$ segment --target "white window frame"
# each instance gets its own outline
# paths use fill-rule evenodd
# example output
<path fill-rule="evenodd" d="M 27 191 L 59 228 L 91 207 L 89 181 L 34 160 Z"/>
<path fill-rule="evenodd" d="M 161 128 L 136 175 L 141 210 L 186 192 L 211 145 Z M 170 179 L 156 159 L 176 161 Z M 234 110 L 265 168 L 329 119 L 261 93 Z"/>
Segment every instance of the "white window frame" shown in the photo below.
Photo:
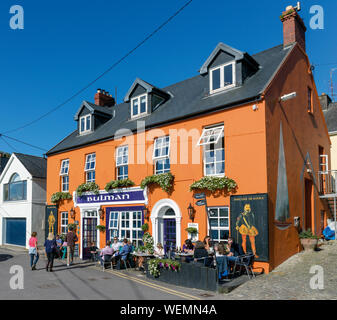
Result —
<path fill-rule="evenodd" d="M 63 212 L 61 212 L 61 216 L 60 231 L 61 234 L 66 234 L 68 231 L 68 229 L 69 215 L 67 211 Z M 62 232 L 62 228 L 65 228 L 65 233 Z M 64 217 L 64 215 L 65 214 L 68 216 Z M 65 224 L 62 222 L 66 221 L 66 223 Z"/>
<path fill-rule="evenodd" d="M 157 138 L 156 137 L 154 141 L 153 154 L 154 166 L 154 170 L 155 174 L 170 172 L 171 167 L 168 171 L 163 170 L 163 172 L 157 172 L 156 167 L 157 162 L 160 161 L 164 161 L 167 159 L 168 159 L 170 163 L 170 136 L 169 135 L 165 136 L 162 136 Z M 167 147 L 168 147 L 167 154 L 162 154 L 162 152 L 160 152 L 166 148 Z M 160 149 L 159 155 L 157 156 L 155 156 L 156 150 Z M 160 141 L 161 143 L 161 144 L 159 148 L 157 147 L 157 143 L 158 145 Z M 168 138 L 168 141 L 165 140 Z"/>
<path fill-rule="evenodd" d="M 135 212 L 137 217 L 139 212 L 141 217 L 140 221 L 142 225 L 143 218 L 143 214 L 141 210 L 128 210 L 124 211 L 111 211 L 110 214 L 108 227 L 110 231 L 110 237 L 112 238 L 116 235 L 112 233 L 113 230 L 117 230 L 117 234 L 118 239 L 122 240 L 122 238 L 126 238 L 126 236 L 122 236 L 122 231 L 130 231 L 130 235 L 127 239 L 131 241 L 131 243 L 134 241 L 138 241 L 138 245 L 141 240 L 142 242 L 142 237 L 138 237 L 138 232 L 142 232 L 141 225 L 138 227 L 133 228 L 133 213 Z M 124 212 L 126 216 L 127 211 L 129 214 L 129 227 L 122 227 L 122 216 Z M 112 219 L 115 223 L 116 222 L 115 218 L 111 219 L 113 213 L 117 213 L 117 229 L 115 226 L 111 227 L 111 221 Z M 137 237 L 133 239 L 132 231 L 136 231 L 137 233 Z M 136 218 L 136 222 L 140 220 Z"/>
<path fill-rule="evenodd" d="M 88 175 L 93 173 L 94 171 L 95 173 L 96 161 L 96 153 L 91 153 L 86 155 L 85 168 L 86 178 L 86 182 L 95 182 L 95 178 L 93 179 L 88 179 Z M 93 162 L 94 162 L 94 168 L 90 168 L 90 164 Z M 94 155 L 94 161 L 91 160 Z M 87 168 L 87 164 L 89 164 L 89 168 Z"/>
<path fill-rule="evenodd" d="M 205 128 L 204 128 L 202 133 L 198 141 L 197 145 L 200 146 L 212 144 L 214 143 L 214 144 L 218 143 L 219 139 L 220 139 L 222 134 L 224 130 L 224 125 L 220 125 L 222 126 L 216 126 Z M 208 134 L 208 140 L 205 142 L 201 142 L 210 131 L 211 133 L 209 136 Z M 210 141 L 212 136 L 213 136 L 217 136 L 215 141 Z M 220 132 L 217 133 L 217 135 L 214 134 L 214 131 L 221 129 Z M 212 135 L 212 131 L 213 131 L 213 135 Z"/>
<path fill-rule="evenodd" d="M 129 156 L 128 149 L 128 145 L 124 145 L 117 147 L 115 152 L 116 170 L 116 174 L 117 180 L 126 179 L 128 178 L 128 173 L 127 175 L 123 174 L 124 175 L 119 175 L 119 169 L 123 167 L 128 167 L 128 162 Z M 124 168 L 123 171 L 124 173 Z M 119 160 L 120 158 L 120 162 Z"/>
<path fill-rule="evenodd" d="M 69 173 L 69 159 L 64 159 L 66 160 L 62 160 L 60 169 L 60 173 L 61 177 L 63 175 L 68 175 Z"/>
<path fill-rule="evenodd" d="M 80 134 L 87 133 L 92 131 L 92 115 L 90 114 L 82 116 L 79 119 L 79 130 Z M 87 122 L 87 118 L 90 118 L 90 125 L 88 129 Z M 82 126 L 81 123 L 83 118 L 84 120 L 84 130 L 82 130 Z"/>
<path fill-rule="evenodd" d="M 61 186 L 62 192 L 69 192 L 69 175 L 62 175 L 61 178 Z M 68 179 L 66 182 L 63 180 Z"/>
<path fill-rule="evenodd" d="M 213 207 L 208 207 L 208 210 L 215 209 L 219 210 L 218 211 L 218 217 L 217 215 L 218 222 L 218 226 L 216 227 L 211 226 L 211 231 L 214 230 L 215 230 L 219 231 L 219 235 L 220 234 L 220 230 L 224 230 L 229 232 L 230 228 L 230 213 L 229 206 L 211 206 Z M 227 217 L 221 217 L 223 218 L 227 218 L 228 220 L 228 225 L 227 227 L 223 226 L 220 226 L 220 218 L 221 220 L 220 213 L 220 209 L 227 209 L 228 215 Z M 208 230 L 210 230 L 210 224 L 209 226 L 210 221 L 208 219 L 207 225 L 208 223 Z M 226 240 L 225 239 L 221 239 L 221 243 L 222 242 L 226 242 Z M 219 242 L 220 240 L 220 239 L 214 239 Z M 209 219 L 211 219 L 211 218 L 209 215 Z M 212 239 L 213 241 L 215 240 L 213 239 Z M 210 214 L 209 212 L 208 214 Z"/>
<path fill-rule="evenodd" d="M 210 92 L 211 94 L 219 92 L 230 88 L 235 87 L 236 82 L 236 78 L 235 61 L 231 61 L 233 62 L 226 63 L 222 65 L 214 67 L 209 70 L 210 88 Z M 229 65 L 232 65 L 232 77 L 233 83 L 229 85 L 224 86 L 224 68 Z M 213 90 L 213 71 L 217 69 L 220 69 L 220 88 Z"/>
<path fill-rule="evenodd" d="M 131 108 L 131 117 L 134 118 L 139 117 L 143 115 L 147 114 L 148 108 L 148 96 L 147 94 L 144 94 L 140 95 L 131 99 L 131 104 L 130 102 Z M 137 114 L 134 114 L 133 111 L 133 102 L 136 100 L 138 100 L 138 110 Z M 141 98 L 142 98 L 145 97 L 145 112 L 140 113 L 141 107 Z"/>
<path fill-rule="evenodd" d="M 222 173 L 207 174 L 206 171 L 206 165 L 211 163 L 211 162 L 207 163 L 206 160 L 206 153 L 210 150 L 206 150 L 207 146 L 214 144 L 215 146 L 220 140 L 224 134 L 224 125 L 222 124 L 220 125 L 212 125 L 214 126 L 204 128 L 197 145 L 199 146 L 203 146 L 203 175 L 206 176 L 214 176 L 223 177 L 225 174 L 225 153 L 224 155 L 224 159 L 220 161 L 216 161 L 216 151 L 223 150 L 223 154 L 225 151 L 225 141 L 223 148 L 219 148 L 215 149 L 215 148 L 211 151 L 214 151 L 215 155 L 215 159 L 212 163 L 214 163 L 215 167 L 215 171 L 216 169 L 216 163 L 222 163 L 223 161 L 224 167 L 224 172 Z M 210 132 L 211 133 L 208 137 L 207 141 L 202 141 L 205 137 L 208 132 Z M 212 142 L 211 140 L 211 136 L 215 137 L 215 138 Z M 219 131 L 215 134 L 214 132 L 215 130 Z M 212 131 L 213 131 L 213 135 L 212 136 Z"/>

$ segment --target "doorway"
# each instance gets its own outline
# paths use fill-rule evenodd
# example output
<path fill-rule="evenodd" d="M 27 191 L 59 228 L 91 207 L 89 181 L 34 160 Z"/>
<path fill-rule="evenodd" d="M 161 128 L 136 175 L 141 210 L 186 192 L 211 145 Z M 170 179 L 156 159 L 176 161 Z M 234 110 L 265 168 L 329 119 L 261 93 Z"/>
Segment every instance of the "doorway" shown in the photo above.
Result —
<path fill-rule="evenodd" d="M 83 224 L 82 231 L 83 229 L 82 240 L 83 256 L 83 260 L 90 259 L 91 256 L 89 248 L 91 247 L 91 244 L 93 241 L 96 246 L 97 244 L 97 228 L 96 230 L 97 222 L 97 218 L 90 217 L 90 218 L 86 217 L 84 218 L 83 219 Z"/>
<path fill-rule="evenodd" d="M 176 247 L 176 220 L 174 219 L 163 219 L 164 223 L 163 241 L 164 243 L 163 245 L 165 253 L 170 249 L 175 249 Z"/>
<path fill-rule="evenodd" d="M 313 188 L 313 184 L 311 180 L 305 178 L 305 228 L 306 230 L 310 229 L 312 232 L 312 213 L 313 209 L 312 202 Z"/>

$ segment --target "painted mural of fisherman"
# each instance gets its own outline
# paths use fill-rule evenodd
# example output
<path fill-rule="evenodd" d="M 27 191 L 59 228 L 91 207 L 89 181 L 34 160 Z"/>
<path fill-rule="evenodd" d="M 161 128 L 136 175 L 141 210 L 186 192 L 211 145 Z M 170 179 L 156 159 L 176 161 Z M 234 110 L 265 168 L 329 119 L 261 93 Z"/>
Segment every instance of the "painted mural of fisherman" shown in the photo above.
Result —
<path fill-rule="evenodd" d="M 244 212 L 240 213 L 240 215 L 237 219 L 236 224 L 236 230 L 241 234 L 242 240 L 242 247 L 245 253 L 248 251 L 246 251 L 246 247 L 247 235 L 249 238 L 250 242 L 253 253 L 256 258 L 258 258 L 258 255 L 256 255 L 255 237 L 259 234 L 258 231 L 254 225 L 255 223 L 254 213 L 251 210 L 250 204 L 245 204 L 244 208 Z"/>
<path fill-rule="evenodd" d="M 48 224 L 49 228 L 48 232 L 51 233 L 55 234 L 54 233 L 54 227 L 55 221 L 56 221 L 54 216 L 51 210 L 50 213 L 50 214 L 48 218 Z"/>

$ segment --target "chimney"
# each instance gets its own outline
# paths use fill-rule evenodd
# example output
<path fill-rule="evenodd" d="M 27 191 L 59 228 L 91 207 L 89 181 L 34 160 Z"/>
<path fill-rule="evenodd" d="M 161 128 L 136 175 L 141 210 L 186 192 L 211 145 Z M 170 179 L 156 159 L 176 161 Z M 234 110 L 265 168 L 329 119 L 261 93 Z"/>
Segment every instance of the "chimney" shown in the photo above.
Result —
<path fill-rule="evenodd" d="M 332 101 L 330 97 L 325 93 L 322 93 L 321 97 L 320 95 L 319 98 L 322 110 L 327 110 Z"/>
<path fill-rule="evenodd" d="M 280 18 L 283 25 L 283 43 L 284 47 L 285 47 L 296 42 L 306 51 L 305 36 L 306 28 L 304 23 L 298 12 L 300 9 L 300 4 L 298 3 L 297 7 L 289 6 L 286 9 L 282 14 Z"/>
<path fill-rule="evenodd" d="M 102 106 L 111 107 L 115 105 L 115 99 L 110 95 L 108 91 L 97 89 L 97 92 L 94 97 L 95 103 L 97 105 Z"/>

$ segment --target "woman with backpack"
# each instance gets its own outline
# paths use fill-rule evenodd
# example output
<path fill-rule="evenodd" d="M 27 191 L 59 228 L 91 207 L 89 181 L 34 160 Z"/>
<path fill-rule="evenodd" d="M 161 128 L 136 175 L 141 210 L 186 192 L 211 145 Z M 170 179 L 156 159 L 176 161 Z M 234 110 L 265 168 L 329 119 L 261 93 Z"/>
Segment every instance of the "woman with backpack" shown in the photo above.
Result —
<path fill-rule="evenodd" d="M 44 244 L 47 257 L 48 260 L 46 266 L 46 271 L 48 271 L 48 267 L 49 267 L 49 271 L 52 272 L 53 265 L 55 253 L 56 253 L 57 244 L 53 233 L 49 233 L 48 237 Z"/>

